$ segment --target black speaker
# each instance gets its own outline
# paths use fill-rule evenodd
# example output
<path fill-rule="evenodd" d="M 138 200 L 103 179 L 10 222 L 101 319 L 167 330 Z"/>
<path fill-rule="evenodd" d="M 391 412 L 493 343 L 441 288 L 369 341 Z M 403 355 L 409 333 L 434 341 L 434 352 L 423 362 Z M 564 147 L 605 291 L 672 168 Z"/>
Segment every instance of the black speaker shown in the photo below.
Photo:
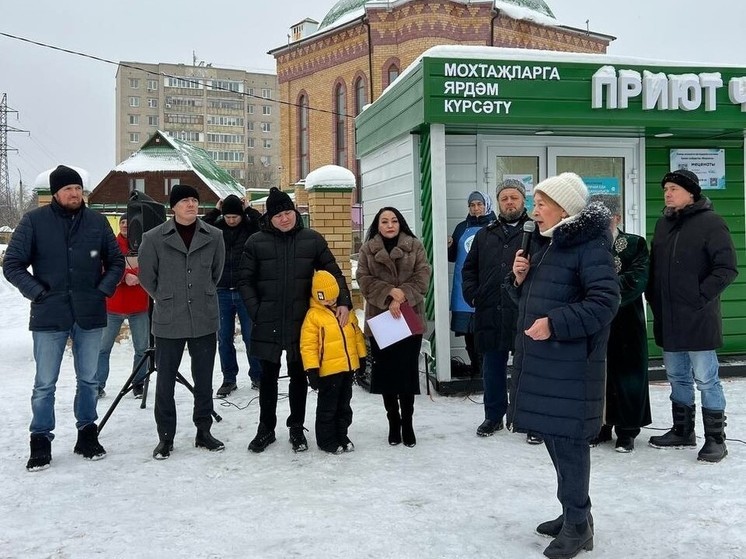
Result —
<path fill-rule="evenodd" d="M 128 231 L 127 238 L 129 246 L 131 252 L 137 253 L 141 244 L 143 234 L 147 231 L 165 222 L 166 220 L 166 209 L 164 205 L 155 201 L 145 194 L 135 190 L 130 195 L 127 205 L 127 219 Z"/>

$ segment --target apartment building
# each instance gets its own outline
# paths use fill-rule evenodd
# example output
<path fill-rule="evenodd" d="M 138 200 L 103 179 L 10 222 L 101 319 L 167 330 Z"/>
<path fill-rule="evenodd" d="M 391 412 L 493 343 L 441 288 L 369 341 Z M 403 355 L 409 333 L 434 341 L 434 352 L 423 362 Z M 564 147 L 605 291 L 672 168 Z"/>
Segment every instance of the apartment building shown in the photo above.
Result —
<path fill-rule="evenodd" d="M 280 185 L 280 121 L 276 75 L 213 67 L 203 63 L 191 65 L 179 64 L 131 62 L 121 61 L 116 76 L 116 162 L 120 163 L 139 150 L 145 141 L 159 130 L 176 139 L 188 142 L 207 151 L 220 167 L 246 188 L 267 188 Z"/>

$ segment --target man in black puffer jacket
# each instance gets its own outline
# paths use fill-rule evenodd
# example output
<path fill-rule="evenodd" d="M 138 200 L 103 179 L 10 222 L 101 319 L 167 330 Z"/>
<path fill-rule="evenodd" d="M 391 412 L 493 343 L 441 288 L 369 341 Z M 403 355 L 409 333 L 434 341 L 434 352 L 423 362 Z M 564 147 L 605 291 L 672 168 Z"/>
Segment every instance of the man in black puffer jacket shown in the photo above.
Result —
<path fill-rule="evenodd" d="M 104 216 L 87 208 L 83 200 L 83 180 L 75 169 L 60 164 L 49 176 L 50 190 L 53 196 L 51 204 L 26 213 L 16 229 L 7 249 L 3 267 L 4 276 L 31 302 L 30 327 L 33 337 L 36 372 L 31 402 L 33 415 L 30 430 L 31 455 L 27 465 L 28 471 L 45 470 L 51 463 L 51 442 L 54 437 L 55 420 L 54 409 L 56 384 L 68 337 L 72 339 L 75 372 L 77 385 L 74 406 L 78 436 L 74 452 L 92 460 L 102 459 L 107 454 L 98 441 L 96 402 L 98 393 L 97 366 L 102 330 L 107 323 L 105 298 L 113 294 L 124 273 L 124 259 L 110 225 Z"/>
<path fill-rule="evenodd" d="M 326 270 L 336 277 L 340 287 L 337 310 L 337 316 L 341 325 L 346 324 L 351 304 L 350 294 L 343 275 L 324 239 L 319 233 L 304 227 L 301 217 L 288 195 L 276 188 L 272 188 L 266 202 L 266 212 L 261 221 L 261 231 L 251 236 L 245 245 L 240 267 L 239 290 L 254 323 L 251 339 L 251 356 L 261 359 L 262 379 L 260 390 L 260 421 L 257 434 L 248 447 L 255 452 L 261 452 L 275 440 L 276 411 L 281 353 L 286 350 L 288 374 L 290 378 L 289 393 L 290 414 L 287 423 L 294 452 L 308 450 L 304 430 L 307 383 L 300 353 L 300 330 L 309 306 L 313 273 L 317 270 Z"/>
<path fill-rule="evenodd" d="M 217 391 L 217 397 L 225 397 L 237 389 L 237 375 L 239 370 L 234 343 L 236 315 L 238 317 L 247 354 L 250 356 L 252 321 L 238 290 L 239 266 L 244 245 L 250 236 L 259 230 L 258 222 L 261 215 L 258 211 L 246 205 L 245 201 L 233 194 L 218 202 L 216 208 L 207 213 L 204 217 L 205 222 L 222 230 L 226 254 L 222 275 L 217 287 L 219 310 L 218 350 L 223 378 L 223 382 Z M 258 359 L 249 356 L 249 374 L 252 388 L 258 389 L 260 384 L 261 366 Z"/>

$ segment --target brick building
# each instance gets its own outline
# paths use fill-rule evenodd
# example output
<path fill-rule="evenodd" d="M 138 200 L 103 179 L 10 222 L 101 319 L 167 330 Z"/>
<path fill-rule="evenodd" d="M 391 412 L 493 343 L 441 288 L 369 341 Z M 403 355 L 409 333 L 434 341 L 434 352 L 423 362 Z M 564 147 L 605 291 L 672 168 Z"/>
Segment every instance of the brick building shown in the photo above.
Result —
<path fill-rule="evenodd" d="M 338 0 L 319 24 L 308 17 L 291 28 L 291 43 L 269 51 L 276 58 L 281 122 L 280 184 L 287 185 L 304 178 L 311 170 L 327 164 L 334 164 L 353 170 L 358 177 L 354 203 L 359 199 L 360 182 L 354 146 L 354 117 L 368 104 L 379 97 L 382 91 L 411 63 L 428 48 L 438 45 L 474 45 L 594 53 L 605 53 L 613 37 L 560 25 L 545 2 L 535 0 Z"/>

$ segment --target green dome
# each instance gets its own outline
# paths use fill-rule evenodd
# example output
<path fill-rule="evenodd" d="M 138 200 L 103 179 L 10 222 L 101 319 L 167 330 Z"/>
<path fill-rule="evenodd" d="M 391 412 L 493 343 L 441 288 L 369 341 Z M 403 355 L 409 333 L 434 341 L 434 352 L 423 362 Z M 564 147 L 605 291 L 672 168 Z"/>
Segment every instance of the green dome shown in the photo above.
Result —
<path fill-rule="evenodd" d="M 336 22 L 346 15 L 362 8 L 367 4 L 368 0 L 339 0 L 330 10 L 323 19 L 318 29 L 321 29 L 333 26 Z M 501 0 L 502 2 L 529 9 L 546 16 L 556 18 L 548 5 L 542 0 Z"/>

